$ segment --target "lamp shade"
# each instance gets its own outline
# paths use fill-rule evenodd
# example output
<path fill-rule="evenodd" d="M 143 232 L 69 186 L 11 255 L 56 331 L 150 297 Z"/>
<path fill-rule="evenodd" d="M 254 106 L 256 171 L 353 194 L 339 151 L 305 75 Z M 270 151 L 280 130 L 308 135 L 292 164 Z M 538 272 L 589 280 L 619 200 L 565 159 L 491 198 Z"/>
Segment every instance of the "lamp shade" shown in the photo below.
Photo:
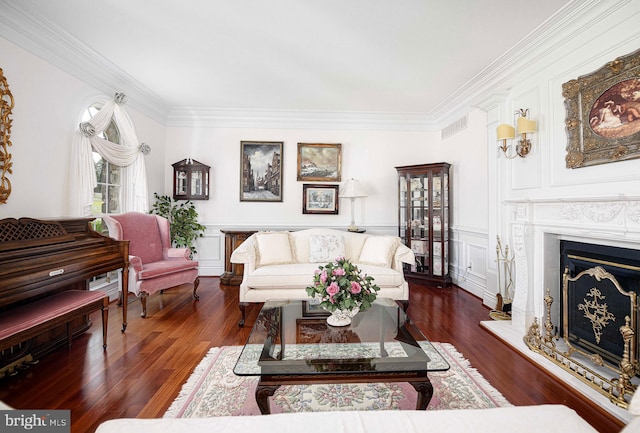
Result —
<path fill-rule="evenodd" d="M 515 128 L 512 126 L 508 124 L 501 124 L 496 128 L 497 134 L 497 139 L 500 140 L 509 139 L 513 139 L 515 136 Z"/>
<path fill-rule="evenodd" d="M 536 121 L 532 120 L 525 117 L 519 117 L 517 120 L 517 128 L 518 134 L 528 133 L 532 133 L 536 131 L 536 126 L 537 128 Z"/>
<path fill-rule="evenodd" d="M 367 195 L 364 189 L 358 180 L 351 178 L 343 183 L 341 187 L 340 193 L 340 197 L 345 198 L 349 198 L 366 197 Z"/>

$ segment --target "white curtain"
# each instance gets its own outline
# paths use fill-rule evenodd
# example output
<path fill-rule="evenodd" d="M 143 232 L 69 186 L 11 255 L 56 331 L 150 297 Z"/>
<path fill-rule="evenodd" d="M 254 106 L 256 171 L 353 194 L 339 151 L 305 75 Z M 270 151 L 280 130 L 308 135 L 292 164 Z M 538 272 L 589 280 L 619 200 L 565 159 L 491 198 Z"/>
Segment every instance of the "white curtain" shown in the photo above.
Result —
<path fill-rule="evenodd" d="M 90 216 L 94 197 L 94 189 L 98 186 L 92 153 L 93 149 L 111 163 L 129 169 L 132 175 L 126 177 L 129 181 L 130 185 L 123 185 L 122 212 L 134 211 L 147 213 L 149 209 L 148 189 L 143 150 L 149 149 L 140 145 L 130 118 L 121 106 L 126 99 L 125 95 L 116 92 L 114 99 L 108 101 L 97 114 L 88 121 L 81 123 L 74 137 L 71 159 L 70 188 L 70 215 L 75 216 Z M 120 133 L 122 143 L 118 144 L 110 142 L 98 136 L 108 127 L 112 117 Z"/>

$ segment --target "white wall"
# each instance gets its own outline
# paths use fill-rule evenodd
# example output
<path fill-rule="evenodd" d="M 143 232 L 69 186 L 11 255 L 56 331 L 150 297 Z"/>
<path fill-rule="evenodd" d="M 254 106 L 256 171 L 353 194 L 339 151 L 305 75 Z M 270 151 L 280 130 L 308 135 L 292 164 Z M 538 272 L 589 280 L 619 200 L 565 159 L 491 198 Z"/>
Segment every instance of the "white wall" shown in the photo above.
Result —
<path fill-rule="evenodd" d="M 525 278 L 530 286 L 544 284 L 541 270 L 544 266 L 544 253 L 533 240 L 533 231 L 525 224 L 536 215 L 515 214 L 513 203 L 564 201 L 580 198 L 609 200 L 640 196 L 640 159 L 630 160 L 568 170 L 565 165 L 567 138 L 565 123 L 566 112 L 562 92 L 562 83 L 593 72 L 620 56 L 628 54 L 640 48 L 640 2 L 624 1 L 600 2 L 570 25 L 560 29 L 549 41 L 528 47 L 521 53 L 520 66 L 494 89 L 497 103 L 487 105 L 489 127 L 487 131 L 490 181 L 490 213 L 496 217 L 489 221 L 490 240 L 494 239 L 493 233 L 501 235 L 505 241 L 513 246 L 512 228 L 517 221 L 525 223 L 524 229 L 526 250 L 522 252 L 530 258 Z M 506 160 L 496 149 L 495 127 L 498 123 L 515 122 L 512 113 L 519 108 L 529 108 L 531 117 L 538 120 L 538 132 L 533 135 L 533 152 L 525 159 Z M 489 281 L 485 301 L 492 303 L 491 281 L 495 281 L 495 265 L 489 264 Z M 541 303 L 541 299 L 531 300 L 523 307 L 533 311 L 532 303 Z M 544 293 L 544 287 L 535 287 L 536 293 Z M 488 245 L 490 250 L 496 245 L 494 241 Z M 518 208 L 526 212 L 528 206 Z"/>
<path fill-rule="evenodd" d="M 12 191 L 6 204 L 0 205 L 0 218 L 15 217 L 59 217 L 68 215 L 68 193 L 69 165 L 72 137 L 81 115 L 87 106 L 99 98 L 104 98 L 104 93 L 0 37 L 0 56 L 2 68 L 15 101 L 12 117 L 11 141 L 13 145 L 9 149 L 13 163 L 13 173 L 8 176 L 12 186 Z M 164 126 L 133 110 L 127 109 L 135 125 L 139 139 L 152 147 L 152 153 L 146 159 L 150 187 L 160 189 L 164 183 Z"/>
<path fill-rule="evenodd" d="M 342 143 L 342 180 L 353 177 L 359 179 L 368 193 L 367 198 L 356 200 L 355 223 L 371 232 L 397 234 L 398 215 L 397 200 L 397 175 L 394 166 L 439 162 L 441 157 L 439 132 L 360 131 L 356 130 L 315 130 L 288 128 L 271 129 L 195 127 L 168 127 L 167 134 L 165 193 L 170 194 L 172 187 L 172 164 L 189 156 L 211 167 L 210 200 L 195 202 L 203 224 L 208 227 L 205 237 L 199 241 L 198 248 L 202 274 L 221 275 L 223 268 L 223 242 L 219 228 L 300 228 L 316 226 L 347 227 L 351 218 L 349 200 L 339 200 L 339 215 L 315 215 L 302 213 L 303 184 L 320 182 L 297 182 L 297 143 Z M 241 141 L 283 141 L 283 202 L 240 202 Z"/>
<path fill-rule="evenodd" d="M 172 164 L 189 156 L 211 167 L 210 200 L 195 202 L 204 223 L 219 226 L 287 226 L 294 227 L 327 226 L 346 227 L 350 221 L 350 208 L 348 200 L 339 200 L 339 215 L 311 215 L 302 213 L 302 192 L 304 183 L 332 183 L 328 182 L 297 182 L 297 143 L 342 143 L 342 180 L 353 178 L 360 179 L 369 196 L 356 202 L 356 223 L 362 227 L 397 228 L 397 186 L 395 166 L 399 165 L 438 162 L 438 142 L 436 133 L 414 132 L 355 131 L 278 129 L 224 128 L 185 128 L 169 127 L 167 131 L 167 144 L 165 190 L 170 193 L 172 186 Z M 240 202 L 241 141 L 283 141 L 283 202 Z"/>

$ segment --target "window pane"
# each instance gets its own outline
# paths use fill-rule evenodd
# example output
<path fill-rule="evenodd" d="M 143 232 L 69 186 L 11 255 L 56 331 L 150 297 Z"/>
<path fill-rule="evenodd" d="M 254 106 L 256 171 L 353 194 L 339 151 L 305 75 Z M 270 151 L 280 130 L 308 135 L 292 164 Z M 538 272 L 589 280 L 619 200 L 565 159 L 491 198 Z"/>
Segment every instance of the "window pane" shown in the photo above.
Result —
<path fill-rule="evenodd" d="M 111 184 L 120 185 L 120 173 L 121 175 L 120 167 L 116 166 L 112 164 L 109 164 L 109 183 Z"/>
<path fill-rule="evenodd" d="M 98 154 L 94 152 L 93 155 L 94 157 L 96 174 L 98 183 L 106 183 L 106 161 Z"/>
<path fill-rule="evenodd" d="M 108 188 L 108 205 L 106 211 L 108 213 L 120 213 L 120 186 L 110 185 Z"/>
<path fill-rule="evenodd" d="M 105 200 L 106 196 L 106 186 L 99 184 L 94 190 L 94 198 L 92 208 L 92 213 L 95 214 L 104 213 L 106 210 Z"/>

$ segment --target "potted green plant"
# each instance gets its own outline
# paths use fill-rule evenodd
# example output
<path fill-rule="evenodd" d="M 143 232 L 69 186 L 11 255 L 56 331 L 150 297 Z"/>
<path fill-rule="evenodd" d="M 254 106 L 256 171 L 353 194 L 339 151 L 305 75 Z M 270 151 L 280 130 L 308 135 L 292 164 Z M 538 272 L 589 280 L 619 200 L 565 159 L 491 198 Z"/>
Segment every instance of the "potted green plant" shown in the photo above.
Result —
<path fill-rule="evenodd" d="M 198 213 L 193 203 L 189 200 L 184 202 L 174 201 L 170 196 L 154 193 L 156 200 L 149 213 L 161 216 L 169 220 L 170 224 L 170 231 L 172 243 L 174 247 L 186 247 L 190 248 L 192 255 L 198 253 L 194 242 L 198 237 L 202 237 L 206 227 L 202 225 L 198 222 Z"/>

